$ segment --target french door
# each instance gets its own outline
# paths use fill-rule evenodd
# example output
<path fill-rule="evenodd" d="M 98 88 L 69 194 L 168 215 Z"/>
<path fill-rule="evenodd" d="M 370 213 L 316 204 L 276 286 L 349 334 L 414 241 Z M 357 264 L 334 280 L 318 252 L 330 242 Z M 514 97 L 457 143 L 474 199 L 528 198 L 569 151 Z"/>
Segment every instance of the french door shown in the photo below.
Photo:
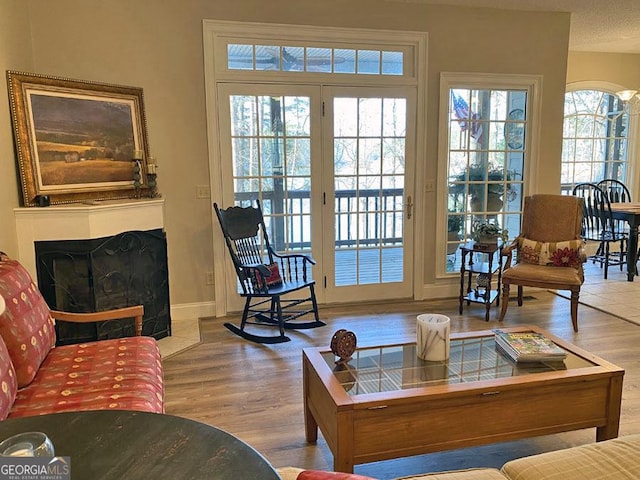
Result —
<path fill-rule="evenodd" d="M 260 199 L 272 244 L 279 252 L 307 252 L 318 262 L 312 271 L 318 285 L 318 300 L 322 303 L 410 297 L 412 292 L 412 187 L 407 180 L 413 178 L 415 114 L 412 88 L 344 88 L 309 85 L 283 85 L 219 83 L 217 87 L 223 183 L 222 204 L 247 206 Z M 226 311 L 238 311 L 242 305 L 232 267 L 227 264 Z"/>
<path fill-rule="evenodd" d="M 327 87 L 322 91 L 325 110 L 323 127 L 324 139 L 324 225 L 323 243 L 326 296 L 329 301 L 375 300 L 412 297 L 413 247 L 413 194 L 412 185 L 415 151 L 415 90 L 410 88 L 356 87 Z"/>

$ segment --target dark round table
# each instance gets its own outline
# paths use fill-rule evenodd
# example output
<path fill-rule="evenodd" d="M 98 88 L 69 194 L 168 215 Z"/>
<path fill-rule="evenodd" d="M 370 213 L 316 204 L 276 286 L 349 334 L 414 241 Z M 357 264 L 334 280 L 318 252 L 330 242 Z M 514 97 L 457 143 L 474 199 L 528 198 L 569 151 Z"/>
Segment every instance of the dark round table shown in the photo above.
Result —
<path fill-rule="evenodd" d="M 0 422 L 0 441 L 15 434 L 30 431 L 44 431 L 53 442 L 57 456 L 70 457 L 71 479 L 128 479 L 147 479 L 280 480 L 279 475 L 260 453 L 234 436 L 212 426 L 176 416 L 132 411 L 85 411 L 53 414 L 4 420 Z"/>

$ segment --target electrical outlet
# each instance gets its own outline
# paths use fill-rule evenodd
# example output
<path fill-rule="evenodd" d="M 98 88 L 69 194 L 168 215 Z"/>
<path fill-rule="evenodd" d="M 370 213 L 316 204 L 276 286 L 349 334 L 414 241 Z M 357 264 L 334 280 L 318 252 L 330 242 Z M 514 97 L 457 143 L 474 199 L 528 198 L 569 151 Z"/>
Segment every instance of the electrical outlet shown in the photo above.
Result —
<path fill-rule="evenodd" d="M 206 199 L 210 198 L 210 189 L 209 185 L 197 185 L 196 188 L 196 198 L 199 199 Z"/>
<path fill-rule="evenodd" d="M 435 191 L 435 181 L 432 179 L 429 179 L 425 180 L 425 191 L 427 192 L 431 192 Z"/>
<path fill-rule="evenodd" d="M 213 285 L 214 283 L 214 273 L 213 271 L 210 271 L 206 272 L 206 284 L 209 285 Z"/>

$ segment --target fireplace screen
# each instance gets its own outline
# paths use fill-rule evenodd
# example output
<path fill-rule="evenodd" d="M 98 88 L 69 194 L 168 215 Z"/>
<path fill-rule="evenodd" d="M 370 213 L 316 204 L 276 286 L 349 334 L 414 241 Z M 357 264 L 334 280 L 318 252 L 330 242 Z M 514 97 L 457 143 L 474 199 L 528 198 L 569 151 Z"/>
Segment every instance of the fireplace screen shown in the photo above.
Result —
<path fill-rule="evenodd" d="M 37 272 L 39 288 L 51 309 L 73 312 L 95 312 L 140 304 L 144 305 L 143 334 L 159 339 L 171 334 L 166 237 L 162 229 L 146 231 L 132 231 L 105 238 L 83 240 L 41 241 L 35 242 Z M 134 335 L 133 319 L 87 324 L 75 324 L 58 320 L 56 327 L 59 345 Z"/>

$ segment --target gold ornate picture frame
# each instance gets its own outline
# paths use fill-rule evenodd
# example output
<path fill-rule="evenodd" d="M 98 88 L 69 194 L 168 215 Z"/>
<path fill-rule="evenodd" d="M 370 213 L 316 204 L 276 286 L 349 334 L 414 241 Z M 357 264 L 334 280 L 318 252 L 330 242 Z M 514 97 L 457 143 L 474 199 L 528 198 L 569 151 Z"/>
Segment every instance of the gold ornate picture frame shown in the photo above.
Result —
<path fill-rule="evenodd" d="M 12 71 L 7 71 L 7 79 L 20 185 L 22 190 L 22 204 L 27 207 L 97 200 L 146 197 L 154 194 L 145 182 L 149 155 L 142 88 L 138 88 Z M 134 182 L 134 168 L 140 172 Z"/>

